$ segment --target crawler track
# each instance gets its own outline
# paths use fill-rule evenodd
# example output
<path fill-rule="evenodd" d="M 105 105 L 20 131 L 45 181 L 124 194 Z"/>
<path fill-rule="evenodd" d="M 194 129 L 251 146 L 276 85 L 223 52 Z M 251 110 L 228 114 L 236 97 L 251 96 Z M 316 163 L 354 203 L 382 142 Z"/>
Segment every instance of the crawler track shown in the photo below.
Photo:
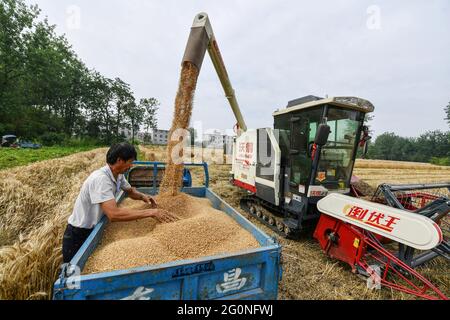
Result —
<path fill-rule="evenodd" d="M 283 211 L 267 202 L 258 198 L 253 195 L 249 195 L 244 197 L 240 201 L 240 207 L 245 211 L 262 223 L 275 232 L 285 238 L 292 239 L 298 239 L 300 235 L 301 229 L 296 228 L 296 220 L 292 219 L 285 219 L 284 217 L 285 215 Z"/>

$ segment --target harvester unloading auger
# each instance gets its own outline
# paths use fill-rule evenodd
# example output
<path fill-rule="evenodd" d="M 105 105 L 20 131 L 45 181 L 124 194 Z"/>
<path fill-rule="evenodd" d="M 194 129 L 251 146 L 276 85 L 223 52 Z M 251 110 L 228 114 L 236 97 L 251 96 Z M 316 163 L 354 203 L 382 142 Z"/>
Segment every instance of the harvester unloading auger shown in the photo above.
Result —
<path fill-rule="evenodd" d="M 444 224 L 450 210 L 450 200 L 448 196 L 438 196 L 419 190 L 437 188 L 450 188 L 450 182 L 438 185 L 380 186 L 372 201 L 360 199 L 357 186 L 351 184 L 352 174 L 358 147 L 363 147 L 367 152 L 368 128 L 364 124 L 365 115 L 374 110 L 374 106 L 367 100 L 355 97 L 338 97 L 324 98 L 309 96 L 290 101 L 286 108 L 274 111 L 274 127 L 248 130 L 242 116 L 207 15 L 202 12 L 195 17 L 183 60 L 193 63 L 200 69 L 207 49 L 238 123 L 238 135 L 233 145 L 233 157 L 231 183 L 248 191 L 248 195 L 241 200 L 241 208 L 278 233 L 289 238 L 295 238 L 305 230 L 313 228 L 315 237 L 326 254 L 350 264 L 353 271 L 367 276 L 382 285 L 427 299 L 448 299 L 439 289 L 412 268 L 440 256 L 449 261 L 449 242 L 439 225 Z M 394 191 L 404 191 L 398 195 Z M 420 255 L 414 254 L 419 249 Z"/>

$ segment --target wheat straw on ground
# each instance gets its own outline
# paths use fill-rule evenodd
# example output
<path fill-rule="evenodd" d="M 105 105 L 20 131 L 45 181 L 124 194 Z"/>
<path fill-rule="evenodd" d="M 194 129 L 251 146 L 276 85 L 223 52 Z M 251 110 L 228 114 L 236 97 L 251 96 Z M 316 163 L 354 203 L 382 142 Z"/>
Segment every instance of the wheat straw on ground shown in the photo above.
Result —
<path fill-rule="evenodd" d="M 0 172 L 0 234 L 5 235 L 0 246 L 0 299 L 35 299 L 50 298 L 52 286 L 57 277 L 62 259 L 61 249 L 62 241 L 62 236 L 74 203 L 82 184 L 90 173 L 105 164 L 106 149 L 98 149 L 92 151 L 80 153 L 57 159 L 40 162 L 30 165 Z"/>
<path fill-rule="evenodd" d="M 61 240 L 65 225 L 82 182 L 91 172 L 104 164 L 105 149 L 103 149 L 0 172 L 0 215 L 2 231 L 9 230 L 5 241 L 10 244 L 0 248 L 0 299 L 36 299 L 49 298 L 51 288 L 57 276 L 61 258 Z M 243 214 L 253 223 L 280 242 L 283 248 L 283 276 L 279 289 L 279 299 L 416 299 L 413 296 L 384 288 L 374 291 L 367 289 L 365 281 L 352 273 L 347 265 L 325 256 L 316 242 L 307 235 L 299 241 L 287 240 L 279 237 L 239 208 L 239 199 L 247 193 L 229 184 L 228 179 L 231 165 L 213 165 L 209 168 L 211 187 L 220 197 Z M 384 176 L 378 173 L 377 180 L 368 181 L 375 189 L 378 182 L 395 181 L 408 181 L 403 178 L 410 175 L 414 163 L 405 164 L 401 169 L 391 162 L 385 163 L 378 161 L 374 166 L 361 167 L 358 160 L 355 169 L 356 176 L 364 176 L 365 170 L 393 168 Z M 448 263 L 442 259 L 437 259 L 417 270 L 425 276 L 441 289 L 445 294 L 450 295 L 450 280 L 448 274 Z M 163 161 L 166 154 L 163 146 L 144 147 L 155 156 L 155 160 Z M 447 167 L 437 169 L 430 165 L 419 165 L 420 172 L 433 167 L 430 171 L 448 171 Z M 57 195 L 57 198 L 45 197 L 47 192 Z M 80 168 L 73 164 L 74 160 L 81 161 Z M 448 176 L 444 176 L 444 181 L 449 181 Z M 414 176 L 409 183 L 415 183 Z M 423 182 L 430 182 L 424 177 Z M 369 174 L 365 179 L 371 179 Z"/>

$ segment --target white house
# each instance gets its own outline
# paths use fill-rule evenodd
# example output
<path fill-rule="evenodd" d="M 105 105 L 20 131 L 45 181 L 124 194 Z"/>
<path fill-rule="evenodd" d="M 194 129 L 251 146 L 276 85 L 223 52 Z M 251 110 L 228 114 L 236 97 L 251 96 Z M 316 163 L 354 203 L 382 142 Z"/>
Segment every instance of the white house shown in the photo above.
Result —
<path fill-rule="evenodd" d="M 168 140 L 169 130 L 157 129 L 151 129 L 149 133 L 153 144 L 162 145 L 166 145 L 168 144 Z"/>
<path fill-rule="evenodd" d="M 203 146 L 208 148 L 212 148 L 219 149 L 223 148 L 224 141 L 223 136 L 219 131 L 215 131 L 211 133 L 206 133 L 202 135 Z"/>
<path fill-rule="evenodd" d="M 226 150 L 226 154 L 227 153 L 231 152 L 234 139 L 234 137 L 232 136 L 224 135 L 219 131 L 216 130 L 211 133 L 207 133 L 202 135 L 203 145 L 204 147 L 218 149 L 222 149 Z"/>
<path fill-rule="evenodd" d="M 125 138 L 129 140 L 132 139 L 132 129 L 122 128 L 120 129 L 119 130 L 119 134 L 123 135 Z M 139 132 L 135 132 L 135 140 L 142 142 L 144 141 L 145 133 L 140 131 Z"/>

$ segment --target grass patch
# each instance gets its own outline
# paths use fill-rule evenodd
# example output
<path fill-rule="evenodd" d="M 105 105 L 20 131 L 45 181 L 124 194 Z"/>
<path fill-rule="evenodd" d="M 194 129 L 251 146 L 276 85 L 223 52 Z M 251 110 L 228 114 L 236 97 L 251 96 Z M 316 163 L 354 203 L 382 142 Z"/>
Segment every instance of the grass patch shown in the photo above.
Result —
<path fill-rule="evenodd" d="M 145 153 L 143 152 L 139 146 L 135 146 L 136 148 L 137 153 L 137 157 L 136 161 L 147 161 L 145 157 Z"/>
<path fill-rule="evenodd" d="M 51 147 L 43 147 L 39 149 L 30 149 L 0 148 L 0 170 L 11 168 L 28 164 L 44 160 L 52 159 L 61 157 L 80 152 L 86 151 L 97 148 L 99 147 L 95 146 L 84 146 L 68 147 L 55 146 Z"/>

